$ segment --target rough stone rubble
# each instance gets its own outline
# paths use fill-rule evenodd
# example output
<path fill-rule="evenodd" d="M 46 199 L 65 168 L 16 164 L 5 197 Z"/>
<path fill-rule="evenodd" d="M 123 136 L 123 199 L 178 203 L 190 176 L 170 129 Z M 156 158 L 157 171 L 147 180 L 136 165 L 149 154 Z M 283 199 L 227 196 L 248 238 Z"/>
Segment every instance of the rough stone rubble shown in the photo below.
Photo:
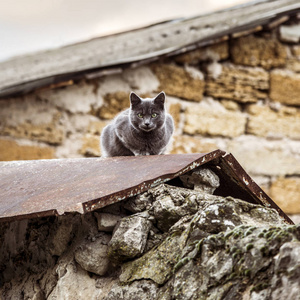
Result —
<path fill-rule="evenodd" d="M 101 299 L 105 300 L 126 299 L 212 299 L 300 299 L 300 225 L 285 225 L 275 210 L 245 202 L 241 199 L 212 195 L 219 184 L 217 176 L 211 170 L 202 168 L 182 177 L 182 184 L 187 187 L 179 187 L 163 184 L 134 197 L 86 215 L 70 214 L 64 216 L 0 223 L 0 299 L 33 299 L 37 300 L 52 299 Z"/>

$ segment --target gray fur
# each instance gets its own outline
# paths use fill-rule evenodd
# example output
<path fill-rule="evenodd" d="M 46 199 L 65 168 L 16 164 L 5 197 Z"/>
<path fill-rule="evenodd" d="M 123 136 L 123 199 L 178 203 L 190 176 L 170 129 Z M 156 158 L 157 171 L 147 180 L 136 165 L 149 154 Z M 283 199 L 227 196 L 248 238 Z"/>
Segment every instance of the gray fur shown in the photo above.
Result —
<path fill-rule="evenodd" d="M 102 156 L 106 157 L 119 156 L 155 155 L 164 154 L 165 150 L 171 139 L 174 129 L 173 118 L 165 111 L 165 93 L 162 92 L 154 98 L 141 98 L 132 92 L 130 96 L 131 107 L 117 115 L 113 122 L 104 128 L 101 135 L 101 146 Z"/>

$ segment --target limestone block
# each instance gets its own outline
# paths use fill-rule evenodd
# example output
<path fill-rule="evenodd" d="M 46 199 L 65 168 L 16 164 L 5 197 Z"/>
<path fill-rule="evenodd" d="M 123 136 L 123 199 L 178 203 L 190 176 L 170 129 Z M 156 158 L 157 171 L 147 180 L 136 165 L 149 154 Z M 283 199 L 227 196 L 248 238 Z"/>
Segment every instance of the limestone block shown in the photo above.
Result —
<path fill-rule="evenodd" d="M 42 146 L 30 145 L 21 145 L 14 141 L 0 138 L 0 161 L 24 160 L 47 159 L 55 158 L 54 151 L 54 149 L 50 147 Z"/>
<path fill-rule="evenodd" d="M 240 135 L 244 133 L 246 124 L 246 116 L 240 112 L 236 112 L 224 110 L 217 110 L 212 108 L 193 105 L 194 106 L 188 106 L 186 110 L 185 115 L 184 133 L 191 134 L 198 134 L 214 136 L 222 136 L 235 137 Z"/>
<path fill-rule="evenodd" d="M 89 113 L 93 104 L 94 106 L 97 100 L 94 91 L 94 87 L 92 84 L 88 84 L 82 81 L 78 84 L 62 88 L 51 90 L 43 91 L 38 93 L 39 97 L 44 100 L 46 100 L 58 107 L 62 109 L 66 110 L 72 113 Z"/>
<path fill-rule="evenodd" d="M 206 94 L 216 98 L 220 98 L 234 100 L 242 103 L 249 102 L 257 102 L 258 99 L 263 99 L 267 97 L 266 91 L 269 87 L 269 74 L 264 70 L 260 68 L 252 68 L 239 66 L 235 66 L 230 64 L 222 64 L 222 73 L 216 78 L 209 78 L 207 82 L 206 89 Z"/>
<path fill-rule="evenodd" d="M 108 244 L 111 237 L 110 235 L 103 233 L 94 241 L 84 242 L 75 252 L 75 259 L 78 264 L 85 270 L 96 274 L 101 276 L 105 274 L 108 270 L 110 263 L 108 259 L 107 253 L 108 249 Z"/>
<path fill-rule="evenodd" d="M 293 25 L 281 25 L 279 29 L 279 36 L 281 41 L 285 42 L 298 43 L 300 40 L 300 24 L 295 24 Z"/>
<path fill-rule="evenodd" d="M 197 49 L 181 55 L 175 57 L 175 61 L 179 63 L 186 64 L 197 64 L 202 61 L 206 61 L 210 60 L 214 61 L 218 61 L 227 59 L 229 55 L 229 51 L 228 42 L 226 41 L 224 42 L 218 43 L 213 45 Z"/>
<path fill-rule="evenodd" d="M 121 216 L 107 213 L 95 213 L 96 219 L 97 217 L 98 230 L 101 231 L 112 232 L 114 228 L 117 223 L 121 218 Z"/>
<path fill-rule="evenodd" d="M 88 157 L 97 157 L 101 155 L 100 146 L 100 136 L 91 134 L 90 135 L 89 133 L 85 135 L 82 140 L 82 146 L 80 150 L 80 154 L 81 154 Z"/>
<path fill-rule="evenodd" d="M 285 178 L 281 177 L 272 183 L 270 189 L 270 196 L 276 203 L 285 213 L 294 214 L 300 214 L 300 177 L 295 177 Z"/>
<path fill-rule="evenodd" d="M 172 154 L 191 153 L 206 153 L 218 149 L 218 147 L 215 143 L 211 142 L 204 141 L 198 137 L 194 137 L 186 135 L 176 135 L 175 134 L 171 152 Z"/>
<path fill-rule="evenodd" d="M 300 160 L 297 156 L 292 154 L 293 150 L 288 144 L 281 141 L 268 141 L 262 138 L 257 138 L 253 136 L 243 136 L 241 137 L 229 142 L 226 150 L 232 153 L 246 171 L 252 175 L 282 176 L 289 175 L 300 174 Z M 295 145 L 299 150 L 300 143 L 295 141 Z"/>
<path fill-rule="evenodd" d="M 251 105 L 248 107 L 249 119 L 247 129 L 247 133 L 253 134 L 258 136 L 267 137 L 279 138 L 284 137 L 288 137 L 296 139 L 300 139 L 300 111 L 295 108 L 283 107 L 280 108 L 279 111 L 275 111 L 267 106 Z"/>
<path fill-rule="evenodd" d="M 152 69 L 155 74 L 159 80 L 160 84 L 158 91 L 162 90 L 168 95 L 169 95 L 193 101 L 201 101 L 202 99 L 205 84 L 203 80 L 203 76 L 201 72 L 196 69 L 191 67 L 187 68 L 180 67 L 172 64 L 153 64 Z"/>
<path fill-rule="evenodd" d="M 181 103 L 177 102 L 178 103 L 173 103 L 169 105 L 169 107 L 168 111 L 171 115 L 173 117 L 175 128 L 177 128 L 179 124 L 180 120 L 180 115 L 182 108 L 182 107 Z"/>
<path fill-rule="evenodd" d="M 300 59 L 298 58 L 288 58 L 286 66 L 286 69 L 290 70 L 297 73 L 300 73 Z"/>
<path fill-rule="evenodd" d="M 292 105 L 300 105 L 300 74 L 297 74 L 290 71 L 282 70 L 273 70 L 270 75 L 270 97 L 273 101 L 277 101 L 285 104 Z"/>
<path fill-rule="evenodd" d="M 230 50 L 232 57 L 234 63 L 239 64 L 250 66 L 261 66 L 266 69 L 271 69 L 269 68 L 284 66 L 286 61 L 287 56 L 287 52 L 285 47 L 277 40 L 272 38 L 265 38 L 257 37 L 253 35 L 243 37 L 233 40 L 231 45 Z"/>
<path fill-rule="evenodd" d="M 294 55 L 298 58 L 300 58 L 300 45 L 295 45 L 292 47 L 292 51 L 293 55 Z"/>
<path fill-rule="evenodd" d="M 51 104 L 41 100 L 31 94 L 21 99 L 17 98 L 4 100 L 0 102 L 0 135 L 6 135 L 18 138 L 23 138 L 45 142 L 51 144 L 61 144 L 64 139 L 65 133 L 65 129 L 63 123 L 66 115 L 59 111 Z"/>
<path fill-rule="evenodd" d="M 95 135 L 100 135 L 103 129 L 108 123 L 109 122 L 101 121 L 94 121 L 90 122 L 87 128 L 87 132 Z"/>
<path fill-rule="evenodd" d="M 107 119 L 111 119 L 113 118 L 119 113 L 125 109 L 130 107 L 129 93 L 127 92 L 120 91 L 113 93 L 109 93 L 104 96 L 104 103 L 97 113 L 97 114 L 100 118 Z"/>
<path fill-rule="evenodd" d="M 137 214 L 121 219 L 115 228 L 112 239 L 109 244 L 108 254 L 111 261 L 115 264 L 142 255 L 143 251 L 144 251 L 150 226 L 151 224 L 145 216 Z"/>
<path fill-rule="evenodd" d="M 144 66 L 132 69 L 127 69 L 123 72 L 122 76 L 124 79 L 131 87 L 136 93 L 141 94 L 150 93 L 154 91 L 157 91 L 159 87 L 159 82 L 157 78 L 149 67 Z"/>

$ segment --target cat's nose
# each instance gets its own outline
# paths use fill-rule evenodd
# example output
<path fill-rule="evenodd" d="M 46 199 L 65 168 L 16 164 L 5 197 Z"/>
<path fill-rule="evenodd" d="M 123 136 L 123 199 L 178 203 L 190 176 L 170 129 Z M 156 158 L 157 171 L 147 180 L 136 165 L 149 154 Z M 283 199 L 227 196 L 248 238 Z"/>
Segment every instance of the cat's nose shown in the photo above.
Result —
<path fill-rule="evenodd" d="M 147 128 L 150 124 L 150 122 L 145 122 L 146 123 L 144 123 L 146 127 L 147 125 Z"/>

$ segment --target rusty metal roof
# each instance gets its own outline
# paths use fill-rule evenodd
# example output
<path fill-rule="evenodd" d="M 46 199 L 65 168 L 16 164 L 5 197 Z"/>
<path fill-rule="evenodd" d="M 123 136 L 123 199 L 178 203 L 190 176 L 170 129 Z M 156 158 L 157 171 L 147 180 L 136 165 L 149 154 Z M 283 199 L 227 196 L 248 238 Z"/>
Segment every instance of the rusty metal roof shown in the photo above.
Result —
<path fill-rule="evenodd" d="M 138 29 L 104 37 L 95 38 L 88 41 L 50 50 L 23 56 L 19 56 L 0 63 L 0 97 L 6 97 L 20 93 L 26 93 L 35 89 L 68 81 L 72 79 L 94 78 L 117 72 L 121 72 L 123 68 L 131 67 L 157 60 L 163 56 L 170 56 L 190 51 L 202 46 L 237 37 L 277 25 L 287 20 L 292 15 L 297 15 L 300 10 L 300 0 L 258 0 L 242 5 L 196 17 L 173 20 Z"/>
<path fill-rule="evenodd" d="M 179 176 L 202 165 L 207 165 L 217 173 L 221 181 L 220 188 L 216 191 L 219 195 L 237 197 L 249 202 L 275 208 L 287 223 L 293 223 L 276 204 L 254 183 L 231 154 L 227 154 L 220 149 L 206 154 L 187 154 L 129 157 L 63 159 L 26 161 L 0 162 L 0 221 L 5 221 L 55 215 L 60 215 L 71 212 L 86 213 L 138 194 L 161 183 L 174 180 Z"/>

